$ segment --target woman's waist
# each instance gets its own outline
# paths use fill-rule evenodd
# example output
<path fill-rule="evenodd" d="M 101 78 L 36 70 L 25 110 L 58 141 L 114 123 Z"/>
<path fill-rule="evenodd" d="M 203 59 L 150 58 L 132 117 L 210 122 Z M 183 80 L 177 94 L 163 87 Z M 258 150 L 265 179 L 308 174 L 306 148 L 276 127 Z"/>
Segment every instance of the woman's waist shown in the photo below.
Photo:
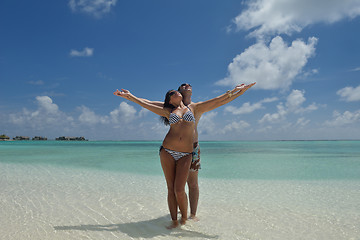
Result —
<path fill-rule="evenodd" d="M 191 152 L 193 151 L 194 143 L 193 137 L 176 137 L 166 136 L 163 142 L 163 147 L 172 150 L 182 152 Z"/>

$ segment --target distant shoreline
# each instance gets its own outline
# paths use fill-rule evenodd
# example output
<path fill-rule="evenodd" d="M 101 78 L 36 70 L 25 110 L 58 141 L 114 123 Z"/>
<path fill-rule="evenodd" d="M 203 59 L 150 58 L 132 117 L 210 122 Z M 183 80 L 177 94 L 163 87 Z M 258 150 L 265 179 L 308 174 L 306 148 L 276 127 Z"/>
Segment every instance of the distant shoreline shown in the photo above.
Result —
<path fill-rule="evenodd" d="M 65 142 L 160 142 L 163 140 L 87 140 L 89 139 L 83 140 L 59 140 L 55 139 L 41 140 L 34 140 L 30 139 L 26 140 L 3 139 L 2 139 L 0 139 L 0 142 L 44 142 L 48 141 Z M 349 141 L 360 141 L 360 139 L 331 139 L 329 140 L 323 139 L 321 140 L 208 140 L 198 141 L 201 142 L 324 142 L 328 141 L 329 142 L 334 141 L 332 142 L 339 141 L 344 141 L 342 142 Z"/>
<path fill-rule="evenodd" d="M 47 137 L 39 136 L 35 136 L 31 138 L 27 136 L 18 136 L 11 138 L 9 136 L 5 135 L 1 135 L 0 140 L 1 141 L 48 141 L 48 139 Z M 61 136 L 54 139 L 50 139 L 56 141 L 87 141 L 89 140 L 82 136 L 78 137 L 68 136 Z"/>

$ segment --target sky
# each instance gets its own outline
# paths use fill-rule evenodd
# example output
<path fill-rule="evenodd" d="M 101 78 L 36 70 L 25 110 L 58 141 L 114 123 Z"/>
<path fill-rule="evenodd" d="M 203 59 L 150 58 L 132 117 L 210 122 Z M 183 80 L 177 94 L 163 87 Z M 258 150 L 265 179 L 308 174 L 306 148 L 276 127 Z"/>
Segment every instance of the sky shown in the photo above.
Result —
<path fill-rule="evenodd" d="M 168 89 L 176 89 L 181 83 L 190 83 L 193 87 L 193 101 L 198 102 L 213 98 L 224 93 L 238 84 L 257 82 L 255 86 L 235 100 L 202 116 L 198 128 L 200 141 L 230 140 L 323 140 L 360 139 L 360 0 L 254 0 L 250 1 L 220 0 L 70 0 L 56 1 L 34 0 L 1 0 L 0 5 L 0 134 L 11 136 L 44 136 L 51 139 L 61 136 L 83 136 L 90 140 L 162 140 L 169 129 L 161 124 L 158 116 L 129 101 L 113 95 L 116 89 L 127 89 L 136 96 L 162 102 Z"/>

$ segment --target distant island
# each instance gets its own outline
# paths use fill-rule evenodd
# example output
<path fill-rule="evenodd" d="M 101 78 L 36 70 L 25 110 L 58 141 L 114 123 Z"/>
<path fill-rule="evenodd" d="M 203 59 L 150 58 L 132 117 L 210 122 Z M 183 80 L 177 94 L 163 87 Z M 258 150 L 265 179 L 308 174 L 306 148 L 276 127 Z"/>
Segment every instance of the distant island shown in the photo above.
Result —
<path fill-rule="evenodd" d="M 47 140 L 47 138 L 46 137 L 36 136 L 31 139 L 33 140 Z"/>
<path fill-rule="evenodd" d="M 17 136 L 12 139 L 14 140 L 30 140 L 30 138 L 26 136 Z"/>
<path fill-rule="evenodd" d="M 26 141 L 30 140 L 30 137 L 26 136 L 17 136 L 11 139 L 10 137 L 5 134 L 1 134 L 3 135 L 0 135 L 0 141 Z M 73 137 L 65 136 L 61 136 L 57 138 L 54 140 L 59 141 L 88 141 L 88 139 L 84 139 L 86 138 L 82 136 L 80 137 Z M 48 140 L 47 137 L 40 136 L 36 136 L 31 139 L 31 140 L 36 141 L 44 141 Z"/>
<path fill-rule="evenodd" d="M 57 138 L 54 140 L 61 141 L 89 141 L 86 139 L 84 139 L 86 138 L 82 136 L 80 137 L 68 137 L 62 136 Z"/>
<path fill-rule="evenodd" d="M 6 136 L 8 135 L 3 134 L 1 135 L 0 136 L 0 141 L 10 141 L 10 137 Z"/>

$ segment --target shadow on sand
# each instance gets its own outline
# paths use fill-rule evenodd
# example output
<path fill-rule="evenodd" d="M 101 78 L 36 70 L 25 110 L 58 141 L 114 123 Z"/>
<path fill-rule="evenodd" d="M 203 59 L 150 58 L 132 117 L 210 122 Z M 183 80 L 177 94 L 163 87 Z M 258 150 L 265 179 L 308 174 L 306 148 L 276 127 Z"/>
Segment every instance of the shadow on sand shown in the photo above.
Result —
<path fill-rule="evenodd" d="M 166 229 L 166 225 L 170 223 L 169 220 L 169 214 L 161 217 L 144 221 L 125 223 L 116 224 L 100 225 L 89 225 L 67 226 L 54 226 L 54 229 L 60 231 L 69 231 L 73 230 L 84 231 L 98 231 L 121 232 L 126 234 L 132 238 L 151 238 L 159 236 L 183 237 L 190 238 L 197 238 L 216 239 L 220 236 L 214 235 L 209 235 L 194 231 L 182 228 L 177 228 L 170 230 Z"/>

